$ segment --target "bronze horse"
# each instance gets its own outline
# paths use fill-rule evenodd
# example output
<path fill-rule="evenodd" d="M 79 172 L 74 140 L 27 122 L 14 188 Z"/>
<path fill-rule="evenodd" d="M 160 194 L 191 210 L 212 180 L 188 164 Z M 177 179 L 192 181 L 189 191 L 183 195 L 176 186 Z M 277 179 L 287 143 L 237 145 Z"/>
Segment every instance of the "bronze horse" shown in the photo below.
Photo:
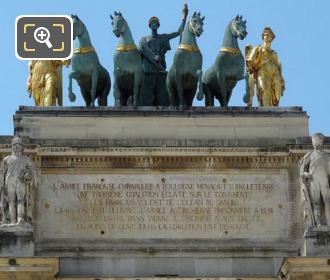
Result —
<path fill-rule="evenodd" d="M 204 17 L 201 17 L 200 13 L 195 12 L 191 18 L 186 24 L 182 34 L 182 40 L 175 53 L 174 57 L 174 61 L 168 73 L 166 82 L 171 104 L 173 106 L 191 106 L 197 90 L 197 86 L 199 83 L 199 91 L 202 91 L 202 85 L 201 81 L 202 75 L 202 55 L 197 45 L 196 36 L 199 37 L 203 32 L 203 25 Z"/>
<path fill-rule="evenodd" d="M 222 46 L 213 66 L 210 67 L 205 73 L 202 80 L 203 82 L 203 91 L 205 95 L 205 106 L 214 106 L 214 98 L 218 99 L 221 105 L 222 106 L 227 107 L 234 87 L 236 86 L 237 81 L 245 79 L 244 70 L 245 62 L 238 45 L 237 38 L 243 39 L 247 36 L 246 25 L 246 21 L 243 21 L 242 16 L 238 16 L 230 21 L 225 31 Z M 198 101 L 203 99 L 203 95 L 198 95 L 197 97 Z"/>

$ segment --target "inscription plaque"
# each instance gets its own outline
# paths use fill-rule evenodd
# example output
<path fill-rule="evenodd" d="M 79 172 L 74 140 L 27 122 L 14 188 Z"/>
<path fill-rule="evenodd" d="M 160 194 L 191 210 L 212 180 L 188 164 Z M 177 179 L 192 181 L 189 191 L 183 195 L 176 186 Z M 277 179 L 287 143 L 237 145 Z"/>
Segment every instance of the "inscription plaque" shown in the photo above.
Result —
<path fill-rule="evenodd" d="M 218 172 L 192 173 L 188 172 L 184 175 L 175 173 L 165 173 L 131 174 L 95 174 L 91 175 L 47 174 L 42 176 L 42 187 L 38 190 L 39 202 L 37 208 L 37 233 L 40 239 L 85 238 L 127 239 L 174 238 L 183 239 L 230 238 L 269 239 L 277 239 L 288 238 L 290 229 L 290 221 L 288 185 L 288 175 L 286 170 L 250 170 L 248 171 L 227 171 L 222 174 Z"/>

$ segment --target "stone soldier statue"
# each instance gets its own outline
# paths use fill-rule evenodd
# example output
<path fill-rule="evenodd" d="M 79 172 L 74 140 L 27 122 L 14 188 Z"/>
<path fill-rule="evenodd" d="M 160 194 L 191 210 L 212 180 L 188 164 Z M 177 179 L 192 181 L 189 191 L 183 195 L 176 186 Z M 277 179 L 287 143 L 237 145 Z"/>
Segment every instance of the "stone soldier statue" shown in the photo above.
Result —
<path fill-rule="evenodd" d="M 252 49 L 246 57 L 246 62 L 249 74 L 253 75 L 255 77 L 256 81 L 259 102 L 259 106 L 279 106 L 280 99 L 283 94 L 285 88 L 285 84 L 282 75 L 282 69 L 281 64 L 275 51 L 271 49 L 271 42 L 275 39 L 275 35 L 272 30 L 267 26 L 262 33 L 262 38 L 264 42 L 263 46 L 258 46 Z"/>
<path fill-rule="evenodd" d="M 317 133 L 312 136 L 313 150 L 305 155 L 302 160 L 300 173 L 302 181 L 302 186 L 306 204 L 311 220 L 311 227 L 326 226 L 330 226 L 330 176 L 330 155 L 321 150 L 324 141 L 324 137 L 321 133 Z"/>
<path fill-rule="evenodd" d="M 31 206 L 28 205 L 29 201 L 28 200 L 29 192 L 31 187 L 36 187 L 38 182 L 38 175 L 36 167 L 32 160 L 23 154 L 24 147 L 20 138 L 21 137 L 15 136 L 12 141 L 12 154 L 4 158 L 1 165 L 0 174 L 1 211 L 2 215 L 2 224 L 17 225 L 23 225 L 28 222 L 28 218 L 33 218 L 27 212 L 31 210 Z"/>
<path fill-rule="evenodd" d="M 174 38 L 180 36 L 183 30 L 188 12 L 188 8 L 185 3 L 182 13 L 182 21 L 179 28 L 176 32 L 165 34 L 158 34 L 157 31 L 160 25 L 159 19 L 154 16 L 149 19 L 149 26 L 151 30 L 151 35 L 142 37 L 140 41 L 139 48 L 142 55 L 142 61 L 143 69 L 145 74 L 143 96 L 142 95 L 141 105 L 146 106 L 166 106 L 170 105 L 169 98 L 166 87 L 166 66 L 165 55 L 167 51 L 171 49 L 169 41 Z"/>

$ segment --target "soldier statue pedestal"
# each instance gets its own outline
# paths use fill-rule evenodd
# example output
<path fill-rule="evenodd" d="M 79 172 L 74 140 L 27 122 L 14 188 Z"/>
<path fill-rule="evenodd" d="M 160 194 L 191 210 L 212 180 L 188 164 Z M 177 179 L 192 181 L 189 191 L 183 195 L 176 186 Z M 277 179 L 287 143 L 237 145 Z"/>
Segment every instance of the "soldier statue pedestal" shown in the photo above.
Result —
<path fill-rule="evenodd" d="M 34 239 L 33 234 L 32 227 L 21 226 L 17 225 L 12 227 L 2 228 L 0 230 L 0 257 L 5 256 L 21 257 L 34 256 Z"/>
<path fill-rule="evenodd" d="M 304 239 L 303 244 L 300 250 L 301 256 L 315 257 L 316 256 L 320 257 L 321 256 L 329 256 L 330 254 L 330 226 L 319 226 L 321 227 L 312 228 L 307 230 L 304 235 Z"/>

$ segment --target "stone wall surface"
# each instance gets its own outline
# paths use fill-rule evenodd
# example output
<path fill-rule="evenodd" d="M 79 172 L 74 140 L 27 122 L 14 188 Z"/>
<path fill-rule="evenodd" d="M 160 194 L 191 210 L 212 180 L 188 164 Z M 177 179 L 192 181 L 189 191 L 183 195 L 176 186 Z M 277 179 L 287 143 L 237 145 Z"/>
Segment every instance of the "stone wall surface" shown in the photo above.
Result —
<path fill-rule="evenodd" d="M 299 160 L 311 147 L 308 128 L 308 115 L 299 107 L 277 108 L 192 108 L 180 110 L 176 108 L 133 108 L 27 107 L 21 106 L 14 116 L 15 133 L 20 135 L 26 144 L 26 152 L 40 169 L 41 183 L 34 196 L 34 254 L 40 257 L 50 256 L 59 257 L 59 277 L 95 277 L 236 277 L 232 279 L 282 279 L 278 274 L 284 257 L 297 256 L 303 237 L 303 225 L 300 202 Z M 0 158 L 10 153 L 10 138 L 0 136 Z M 324 149 L 330 150 L 328 143 Z"/>
<path fill-rule="evenodd" d="M 110 139 L 114 142 L 119 140 L 125 143 L 133 142 L 137 145 L 146 143 L 150 140 L 170 144 L 181 142 L 183 146 L 187 142 L 195 141 L 199 146 L 210 141 L 237 141 L 243 145 L 245 139 L 250 142 L 259 138 L 269 142 L 272 139 L 291 139 L 308 136 L 308 116 L 300 107 L 276 108 L 256 108 L 252 109 L 240 107 L 233 107 L 229 109 L 194 107 L 182 110 L 171 107 L 108 108 L 98 107 L 89 109 L 77 107 L 62 108 L 56 107 L 20 107 L 14 117 L 15 132 L 33 139 Z M 257 143 L 262 144 L 262 140 Z"/>
<path fill-rule="evenodd" d="M 68 174 L 46 175 L 42 176 L 42 187 L 38 193 L 39 201 L 38 213 L 39 219 L 38 236 L 50 238 L 77 238 L 146 239 L 155 238 L 176 239 L 190 239 L 242 238 L 273 241 L 279 239 L 285 240 L 290 238 L 290 200 L 289 193 L 285 188 L 288 184 L 288 173 L 284 170 L 266 170 L 260 174 L 262 170 L 236 171 L 229 171 L 221 173 L 215 172 L 207 172 L 188 174 L 137 172 L 132 172 L 125 174 L 72 175 Z"/>

